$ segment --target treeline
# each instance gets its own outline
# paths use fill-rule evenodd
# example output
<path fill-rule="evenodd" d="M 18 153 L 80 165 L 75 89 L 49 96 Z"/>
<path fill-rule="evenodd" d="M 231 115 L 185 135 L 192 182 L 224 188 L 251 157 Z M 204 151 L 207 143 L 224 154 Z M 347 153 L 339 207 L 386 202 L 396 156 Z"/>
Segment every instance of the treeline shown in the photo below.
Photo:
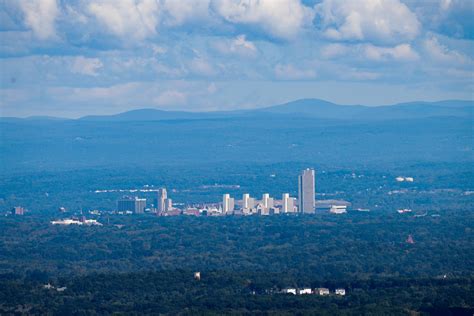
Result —
<path fill-rule="evenodd" d="M 23 278 L 17 275 L 0 275 L 0 314 L 17 314 L 23 312 L 30 314 L 75 315 L 107 315 L 116 313 L 135 314 L 248 314 L 271 313 L 292 315 L 296 314 L 347 315 L 359 314 L 374 315 L 405 315 L 415 312 L 426 314 L 453 315 L 471 315 L 474 310 L 472 303 L 474 299 L 474 277 L 447 279 L 401 279 L 395 278 L 364 280 L 341 280 L 339 284 L 346 284 L 347 295 L 343 297 L 333 295 L 322 297 L 315 295 L 297 296 L 277 293 L 282 286 L 294 284 L 298 281 L 290 275 L 266 273 L 211 271 L 203 272 L 200 282 L 193 278 L 193 271 L 180 270 L 119 274 L 114 273 L 100 274 L 50 280 L 53 286 L 67 288 L 59 293 L 55 288 L 49 289 L 44 288 L 44 279 L 38 279 L 31 275 Z M 334 286 L 332 282 L 314 279 L 306 281 L 314 286 Z"/>
<path fill-rule="evenodd" d="M 316 276 L 328 279 L 353 278 L 380 276 L 388 277 L 399 276 L 413 277 L 458 276 L 472 273 L 474 264 L 473 248 L 474 242 L 474 213 L 460 212 L 444 212 L 441 217 L 415 217 L 410 214 L 400 214 L 350 213 L 342 216 L 330 215 L 298 216 L 197 218 L 191 217 L 121 216 L 98 219 L 106 225 L 99 227 L 65 226 L 50 225 L 49 219 L 41 216 L 0 217 L 0 273 L 17 273 L 37 269 L 54 275 L 61 274 L 99 272 L 127 272 L 183 268 L 194 270 L 212 270 L 286 272 L 298 273 L 305 276 Z M 410 234 L 415 243 L 406 242 Z"/>

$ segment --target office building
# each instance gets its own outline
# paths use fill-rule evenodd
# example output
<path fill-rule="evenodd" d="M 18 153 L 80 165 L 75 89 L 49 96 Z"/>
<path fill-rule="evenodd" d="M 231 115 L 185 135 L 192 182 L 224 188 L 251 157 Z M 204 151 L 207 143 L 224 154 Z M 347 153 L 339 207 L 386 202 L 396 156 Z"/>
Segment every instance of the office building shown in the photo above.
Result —
<path fill-rule="evenodd" d="M 167 196 L 167 192 L 165 188 L 161 188 L 158 190 L 158 194 L 156 206 L 156 211 L 159 213 L 165 212 L 167 209 L 167 202 L 166 204 Z"/>
<path fill-rule="evenodd" d="M 11 212 L 14 215 L 24 215 L 25 211 L 26 212 L 25 208 L 24 208 L 20 206 L 17 206 L 13 208 Z"/>
<path fill-rule="evenodd" d="M 298 211 L 301 213 L 315 213 L 315 173 L 314 169 L 306 169 L 299 175 L 298 180 Z"/>
<path fill-rule="evenodd" d="M 223 213 L 232 213 L 234 209 L 234 198 L 232 198 L 231 199 L 230 194 L 224 194 L 223 197 Z"/>
<path fill-rule="evenodd" d="M 173 200 L 168 198 L 166 199 L 165 200 L 165 211 L 169 211 L 173 209 L 172 201 Z"/>
<path fill-rule="evenodd" d="M 284 213 L 293 213 L 295 210 L 295 199 L 292 197 L 290 197 L 289 193 L 285 193 L 282 195 L 282 199 L 281 212 Z"/>
<path fill-rule="evenodd" d="M 146 207 L 146 199 L 144 199 L 136 197 L 129 197 L 127 196 L 117 201 L 117 210 L 121 212 L 128 212 L 126 211 L 132 212 L 138 214 L 143 214 Z"/>
<path fill-rule="evenodd" d="M 264 193 L 262 197 L 262 205 L 268 210 L 272 208 L 274 208 L 274 202 L 273 198 L 270 197 L 268 193 Z"/>
<path fill-rule="evenodd" d="M 242 204 L 242 208 L 245 209 L 249 210 L 254 208 L 255 206 L 255 199 L 251 197 L 250 196 L 248 193 L 244 193 L 246 194 L 243 194 Z"/>

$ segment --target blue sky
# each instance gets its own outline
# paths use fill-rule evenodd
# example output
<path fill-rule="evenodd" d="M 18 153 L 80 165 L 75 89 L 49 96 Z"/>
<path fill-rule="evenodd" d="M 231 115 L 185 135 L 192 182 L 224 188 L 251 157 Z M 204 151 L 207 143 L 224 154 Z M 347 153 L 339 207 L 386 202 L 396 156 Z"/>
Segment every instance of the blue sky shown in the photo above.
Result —
<path fill-rule="evenodd" d="M 231 0 L 127 0 L 94 1 L 72 0 L 0 0 L 0 116 L 49 115 L 67 117 L 78 117 L 90 114 L 109 114 L 140 108 L 199 111 L 241 109 L 267 106 L 301 98 L 319 98 L 343 104 L 381 105 L 416 100 L 473 99 L 474 3 L 467 0 L 334 0 L 312 1 L 284 0 L 237 1 Z"/>

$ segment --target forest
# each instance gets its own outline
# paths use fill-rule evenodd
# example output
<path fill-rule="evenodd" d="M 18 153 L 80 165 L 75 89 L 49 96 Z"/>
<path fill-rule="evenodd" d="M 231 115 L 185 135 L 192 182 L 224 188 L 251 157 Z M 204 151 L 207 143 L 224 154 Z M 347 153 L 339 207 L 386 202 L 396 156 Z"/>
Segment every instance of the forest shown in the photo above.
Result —
<path fill-rule="evenodd" d="M 442 211 L 438 216 L 415 217 L 411 214 L 362 213 L 353 212 L 340 216 L 325 214 L 301 216 L 247 217 L 158 217 L 150 215 L 110 216 L 104 226 L 96 227 L 69 226 L 53 226 L 48 222 L 56 216 L 44 214 L 28 214 L 24 216 L 3 216 L 0 220 L 0 310 L 2 314 L 29 313 L 73 314 L 152 313 L 214 314 L 225 312 L 238 314 L 253 313 L 293 314 L 297 313 L 340 314 L 408 314 L 415 311 L 427 314 L 452 315 L 467 315 L 473 311 L 474 215 L 469 210 Z M 293 296 L 278 293 L 284 287 L 311 287 L 346 288 L 346 297 Z M 43 288 L 48 282 L 56 287 L 67 287 L 63 292 Z M 193 280 L 194 271 L 201 271 L 201 281 Z M 413 236 L 414 243 L 407 243 L 407 235 Z"/>

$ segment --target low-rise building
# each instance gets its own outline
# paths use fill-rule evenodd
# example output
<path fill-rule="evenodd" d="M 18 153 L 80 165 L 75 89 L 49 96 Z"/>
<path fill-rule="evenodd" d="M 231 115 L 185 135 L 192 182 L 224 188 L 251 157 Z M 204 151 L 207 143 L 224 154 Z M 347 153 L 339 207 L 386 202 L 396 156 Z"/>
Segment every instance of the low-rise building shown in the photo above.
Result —
<path fill-rule="evenodd" d="M 332 205 L 329 211 L 330 213 L 335 214 L 343 214 L 347 213 L 347 206 L 345 205 Z"/>
<path fill-rule="evenodd" d="M 341 288 L 339 288 L 335 290 L 335 294 L 337 295 L 344 296 L 346 295 L 346 293 L 345 289 Z"/>
<path fill-rule="evenodd" d="M 201 280 L 201 273 L 199 272 L 194 272 L 194 279 L 198 281 Z"/>
<path fill-rule="evenodd" d="M 102 226 L 102 224 L 96 220 L 94 219 L 80 219 L 82 220 L 74 219 L 60 219 L 62 220 L 51 221 L 51 224 L 56 225 L 86 225 L 90 226 L 94 225 L 98 226 Z"/>
<path fill-rule="evenodd" d="M 283 292 L 281 293 L 290 294 L 296 295 L 297 293 L 297 289 L 295 288 L 286 288 L 281 291 Z"/>
<path fill-rule="evenodd" d="M 407 213 L 409 213 L 413 211 L 410 209 L 404 208 L 406 209 L 399 209 L 396 211 L 400 214 Z"/>
<path fill-rule="evenodd" d="M 299 295 L 312 294 L 312 289 L 310 288 L 302 288 L 298 290 L 298 293 Z"/>
<path fill-rule="evenodd" d="M 339 200 L 332 199 L 328 200 L 317 200 L 316 203 L 316 212 L 326 212 L 331 211 L 332 208 L 335 207 L 342 209 L 343 207 L 348 208 L 350 208 L 351 204 L 350 202 L 343 200 Z"/>
<path fill-rule="evenodd" d="M 26 211 L 26 209 L 20 206 L 17 206 L 12 209 L 12 214 L 15 215 L 24 215 L 24 214 Z"/>
<path fill-rule="evenodd" d="M 315 290 L 315 294 L 322 296 L 327 295 L 331 294 L 330 293 L 329 289 L 327 288 L 318 288 L 316 289 Z"/>

